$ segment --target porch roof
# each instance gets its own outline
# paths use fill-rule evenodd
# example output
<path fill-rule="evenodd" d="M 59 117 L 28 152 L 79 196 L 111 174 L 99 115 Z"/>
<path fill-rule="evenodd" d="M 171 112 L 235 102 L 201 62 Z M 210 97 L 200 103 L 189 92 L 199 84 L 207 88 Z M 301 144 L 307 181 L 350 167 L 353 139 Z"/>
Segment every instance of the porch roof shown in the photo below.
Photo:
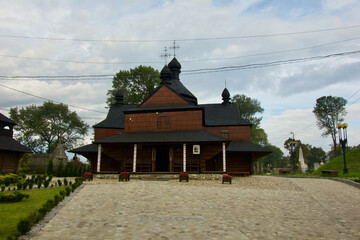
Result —
<path fill-rule="evenodd" d="M 263 153 L 266 155 L 272 153 L 272 151 L 267 149 L 266 148 L 259 145 L 251 142 L 239 141 L 231 141 L 226 150 L 228 152 L 252 152 Z"/>
<path fill-rule="evenodd" d="M 9 151 L 27 153 L 31 153 L 31 150 L 25 146 L 24 146 L 18 142 L 14 139 L 10 137 L 0 136 L 0 150 L 5 150 Z"/>
<path fill-rule="evenodd" d="M 68 152 L 77 153 L 96 153 L 98 151 L 98 147 L 97 144 L 87 144 L 89 145 L 85 145 L 71 150 Z"/>
<path fill-rule="evenodd" d="M 200 130 L 195 130 L 193 131 L 172 131 L 150 132 L 143 132 L 123 133 L 93 142 L 96 144 L 107 143 L 188 143 L 211 142 L 229 142 L 229 140 L 225 138 L 212 134 L 206 131 Z"/>

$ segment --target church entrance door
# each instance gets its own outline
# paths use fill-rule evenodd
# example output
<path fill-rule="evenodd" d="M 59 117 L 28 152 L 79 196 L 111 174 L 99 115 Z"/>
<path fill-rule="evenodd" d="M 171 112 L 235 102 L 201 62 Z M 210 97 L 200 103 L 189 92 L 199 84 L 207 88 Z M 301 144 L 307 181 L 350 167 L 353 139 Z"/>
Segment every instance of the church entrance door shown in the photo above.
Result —
<path fill-rule="evenodd" d="M 169 146 L 163 145 L 161 145 L 156 147 L 156 171 L 161 172 L 168 172 L 169 170 Z"/>

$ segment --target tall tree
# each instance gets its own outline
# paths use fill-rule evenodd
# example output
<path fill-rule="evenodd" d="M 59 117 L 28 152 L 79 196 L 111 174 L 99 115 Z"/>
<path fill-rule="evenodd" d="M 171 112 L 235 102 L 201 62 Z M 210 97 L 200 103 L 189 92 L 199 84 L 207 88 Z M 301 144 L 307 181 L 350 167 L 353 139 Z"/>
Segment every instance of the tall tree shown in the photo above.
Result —
<path fill-rule="evenodd" d="M 264 109 L 262 108 L 259 100 L 250 98 L 243 94 L 237 94 L 232 97 L 232 102 L 236 104 L 238 108 L 240 115 L 240 117 L 248 121 L 253 124 L 253 125 L 250 131 L 251 139 L 252 142 L 265 146 L 268 142 L 267 137 L 267 135 L 264 130 L 260 127 L 260 123 L 262 119 L 262 116 L 258 116 L 263 113 Z"/>
<path fill-rule="evenodd" d="M 335 158 L 336 154 L 337 130 L 336 125 L 340 122 L 344 120 L 344 117 L 347 113 L 345 107 L 348 101 L 341 97 L 327 96 L 320 97 L 316 101 L 316 105 L 313 110 L 317 120 L 317 124 L 320 129 L 325 129 L 321 136 L 325 137 L 330 135 L 332 137 L 334 153 Z"/>
<path fill-rule="evenodd" d="M 287 166 L 287 162 L 281 149 L 273 145 L 269 144 L 265 146 L 267 147 L 266 148 L 272 151 L 272 153 L 260 159 L 260 161 L 263 165 L 264 169 L 265 168 L 269 165 L 270 165 L 273 167 L 281 167 L 279 168 L 285 167 Z"/>
<path fill-rule="evenodd" d="M 320 163 L 320 162 L 325 160 L 326 158 L 326 153 L 321 147 L 317 148 L 318 147 L 312 147 L 312 146 L 307 144 L 308 149 L 310 149 L 310 152 L 308 156 L 307 157 L 308 163 L 309 168 L 313 168 L 314 167 L 314 163 Z"/>
<path fill-rule="evenodd" d="M 121 70 L 114 76 L 112 89 L 108 90 L 107 95 L 107 104 L 109 105 L 115 102 L 115 95 L 118 90 L 121 90 L 124 94 L 124 103 L 131 104 L 136 104 L 140 103 L 144 100 L 159 86 L 161 81 L 159 71 L 156 70 L 149 66 L 149 67 L 141 65 L 133 69 L 127 70 Z"/>
<path fill-rule="evenodd" d="M 70 149 L 76 146 L 79 140 L 82 140 L 89 127 L 86 123 L 82 121 L 76 113 L 69 110 L 67 105 L 61 104 L 57 104 L 50 102 L 45 102 L 40 106 L 31 105 L 20 109 L 16 107 L 10 109 L 10 113 L 11 119 L 18 123 L 14 128 L 19 132 L 15 134 L 16 139 L 36 153 L 51 153 L 55 148 L 60 139 L 63 144 L 65 150 Z"/>

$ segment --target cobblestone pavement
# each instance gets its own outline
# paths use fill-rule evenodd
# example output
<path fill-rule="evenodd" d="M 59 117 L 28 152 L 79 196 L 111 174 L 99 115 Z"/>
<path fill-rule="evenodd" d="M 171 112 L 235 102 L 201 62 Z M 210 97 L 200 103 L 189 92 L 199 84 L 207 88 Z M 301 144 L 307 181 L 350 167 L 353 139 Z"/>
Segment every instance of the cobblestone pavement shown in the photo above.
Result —
<path fill-rule="evenodd" d="M 85 187 L 66 204 L 52 220 L 35 235 L 32 239 L 162 239 L 360 239 L 360 190 L 340 182 L 322 179 L 296 179 L 272 177 L 253 176 L 242 178 L 234 178 L 232 184 L 223 184 L 219 181 L 197 181 L 193 180 L 188 182 L 168 181 L 148 181 L 132 180 L 128 182 L 119 182 L 115 180 L 97 180 L 85 183 Z"/>

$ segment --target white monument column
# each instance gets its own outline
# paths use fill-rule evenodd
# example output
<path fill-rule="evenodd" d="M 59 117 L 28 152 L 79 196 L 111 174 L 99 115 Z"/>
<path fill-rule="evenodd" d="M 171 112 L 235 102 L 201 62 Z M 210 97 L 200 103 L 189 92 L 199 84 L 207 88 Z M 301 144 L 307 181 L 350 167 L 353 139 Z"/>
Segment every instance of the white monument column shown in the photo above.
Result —
<path fill-rule="evenodd" d="M 137 144 L 134 144 L 134 148 L 133 161 L 133 172 L 136 172 L 136 164 L 137 150 Z"/>
<path fill-rule="evenodd" d="M 226 170 L 226 144 L 224 143 L 222 143 L 223 158 L 223 171 L 225 174 Z"/>
<path fill-rule="evenodd" d="M 186 145 L 184 142 L 183 147 L 183 172 L 186 172 Z"/>
<path fill-rule="evenodd" d="M 101 152 L 102 148 L 101 144 L 98 144 L 98 149 L 97 164 L 97 172 L 100 172 L 101 156 Z"/>

